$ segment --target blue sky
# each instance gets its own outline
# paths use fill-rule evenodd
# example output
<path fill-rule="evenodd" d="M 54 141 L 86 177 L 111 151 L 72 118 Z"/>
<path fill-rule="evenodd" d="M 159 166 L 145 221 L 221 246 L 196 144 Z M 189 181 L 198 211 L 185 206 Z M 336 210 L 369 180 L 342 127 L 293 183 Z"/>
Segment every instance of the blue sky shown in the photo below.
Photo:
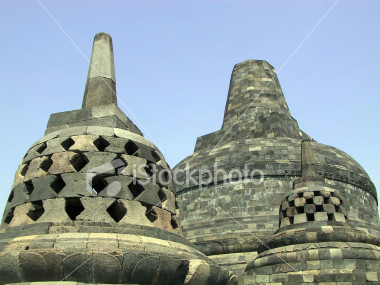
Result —
<path fill-rule="evenodd" d="M 38 1 L 30 0 L 24 1 L 4 0 L 0 8 L 1 54 L 0 85 L 1 102 L 1 150 L 2 162 L 0 166 L 0 208 L 3 209 L 11 189 L 15 172 L 28 147 L 43 135 L 50 113 L 80 109 L 89 64 L 81 53 L 90 58 L 93 36 L 98 32 L 107 32 L 113 36 L 118 98 L 120 107 L 161 150 L 172 167 L 193 152 L 197 137 L 220 129 L 222 122 L 230 75 L 234 64 L 247 59 L 265 59 L 278 70 L 282 66 L 278 76 L 293 117 L 298 121 L 301 128 L 319 142 L 334 146 L 348 153 L 364 167 L 379 190 L 380 188 L 379 162 L 380 122 L 380 70 L 379 1 L 339 1 L 325 18 L 316 26 L 335 1 L 208 1 L 204 0 L 178 1 L 41 1 L 69 37 L 56 24 Z"/>

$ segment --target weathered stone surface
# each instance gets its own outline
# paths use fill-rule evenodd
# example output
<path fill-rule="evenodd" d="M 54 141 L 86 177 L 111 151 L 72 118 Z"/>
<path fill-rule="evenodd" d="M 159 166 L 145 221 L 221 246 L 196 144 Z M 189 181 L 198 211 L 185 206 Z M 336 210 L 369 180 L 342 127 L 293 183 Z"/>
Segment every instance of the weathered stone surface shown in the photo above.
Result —
<path fill-rule="evenodd" d="M 113 103 L 117 104 L 116 95 L 116 84 L 114 63 L 112 41 L 111 37 L 108 34 L 100 33 L 95 36 L 90 65 L 82 107 L 85 108 Z"/>
<path fill-rule="evenodd" d="M 77 220 L 81 221 L 104 222 L 110 223 L 114 223 L 114 221 L 109 215 L 107 212 L 107 208 L 114 202 L 114 200 L 110 198 L 90 197 L 82 197 L 81 199 L 84 209 L 76 218 Z"/>
<path fill-rule="evenodd" d="M 1 252 L 0 255 L 0 271 L 1 281 L 2 283 L 6 283 L 21 282 L 22 279 L 21 279 L 19 267 L 19 263 L 18 254 L 15 252 Z"/>
<path fill-rule="evenodd" d="M 71 162 L 70 162 L 74 155 L 77 155 L 73 152 L 62 152 L 58 153 L 54 153 L 51 158 L 53 162 L 47 173 L 51 174 L 72 173 L 76 171 L 74 167 Z"/>
<path fill-rule="evenodd" d="M 34 281 L 45 281 L 49 280 L 50 273 L 48 271 L 48 267 L 44 258 L 40 254 L 33 252 L 21 252 L 19 256 L 19 260 L 21 271 L 21 273 L 23 280 Z"/>
<path fill-rule="evenodd" d="M 71 220 L 67 214 L 65 210 L 65 206 L 66 204 L 65 199 L 59 198 L 57 199 L 52 199 L 44 200 L 43 202 L 43 206 L 45 211 L 43 215 L 40 217 L 39 222 L 68 222 Z"/>
<path fill-rule="evenodd" d="M 16 207 L 14 210 L 13 218 L 9 224 L 10 227 L 25 225 L 34 223 L 34 221 L 26 214 L 30 213 L 28 212 L 35 209 L 34 208 L 31 203 L 27 203 Z"/>
<path fill-rule="evenodd" d="M 79 151 L 83 152 L 88 151 L 98 151 L 98 150 L 94 144 L 93 142 L 98 138 L 98 136 L 92 135 L 80 135 L 76 136 L 71 136 L 75 143 L 68 149 L 71 151 L 77 152 Z"/>
<path fill-rule="evenodd" d="M 109 254 L 99 253 L 95 253 L 93 258 L 93 262 L 94 278 L 97 282 L 108 283 L 112 284 L 113 283 L 120 283 L 120 277 L 122 268 L 119 259 Z"/>

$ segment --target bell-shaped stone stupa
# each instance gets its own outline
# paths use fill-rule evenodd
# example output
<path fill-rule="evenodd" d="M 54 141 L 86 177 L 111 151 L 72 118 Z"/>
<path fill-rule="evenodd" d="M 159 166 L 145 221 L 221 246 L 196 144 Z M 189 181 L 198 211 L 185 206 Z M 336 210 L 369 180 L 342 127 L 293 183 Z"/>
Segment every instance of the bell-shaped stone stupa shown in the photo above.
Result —
<path fill-rule="evenodd" d="M 0 284 L 39 284 L 44 281 L 49 281 L 53 284 L 85 284 L 235 284 L 236 278 L 210 260 L 183 237 L 178 212 L 176 192 L 170 181 L 155 179 L 158 173 L 171 171 L 160 151 L 150 142 L 117 106 L 112 41 L 108 34 L 100 33 L 95 36 L 91 60 L 83 102 L 82 109 L 67 112 L 52 114 L 49 120 L 45 135 L 30 147 L 17 170 L 0 229 Z"/>

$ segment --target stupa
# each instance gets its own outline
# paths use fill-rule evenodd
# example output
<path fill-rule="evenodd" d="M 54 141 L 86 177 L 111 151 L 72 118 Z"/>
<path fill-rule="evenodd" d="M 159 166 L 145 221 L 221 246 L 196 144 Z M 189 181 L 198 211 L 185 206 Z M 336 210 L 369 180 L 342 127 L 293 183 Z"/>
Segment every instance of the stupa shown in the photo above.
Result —
<path fill-rule="evenodd" d="M 177 195 L 172 183 L 153 179 L 158 171 L 171 171 L 162 154 L 154 144 L 147 140 L 132 122 L 117 106 L 116 87 L 112 41 L 108 34 L 100 33 L 95 36 L 82 108 L 78 110 L 51 114 L 45 135 L 30 147 L 17 170 L 0 228 L 0 284 L 173 284 L 236 284 L 236 278 L 227 270 L 215 264 L 183 237 L 177 206 Z"/>
<path fill-rule="evenodd" d="M 173 168 L 177 173 L 179 184 L 177 188 L 183 233 L 191 241 L 210 258 L 239 275 L 243 272 L 248 263 L 255 259 L 262 241 L 272 237 L 278 226 L 280 216 L 279 207 L 288 192 L 292 191 L 295 181 L 302 177 L 301 148 L 302 141 L 307 140 L 314 154 L 314 169 L 320 179 L 344 200 L 349 225 L 380 238 L 380 229 L 377 194 L 374 185 L 365 171 L 354 159 L 344 152 L 333 147 L 319 143 L 300 129 L 297 122 L 291 115 L 274 68 L 268 62 L 261 60 L 248 60 L 235 65 L 232 72 L 222 128 L 217 131 L 197 138 L 194 152 Z M 195 174 L 192 180 L 186 178 L 185 172 Z M 198 170 L 211 170 L 207 172 Z"/>

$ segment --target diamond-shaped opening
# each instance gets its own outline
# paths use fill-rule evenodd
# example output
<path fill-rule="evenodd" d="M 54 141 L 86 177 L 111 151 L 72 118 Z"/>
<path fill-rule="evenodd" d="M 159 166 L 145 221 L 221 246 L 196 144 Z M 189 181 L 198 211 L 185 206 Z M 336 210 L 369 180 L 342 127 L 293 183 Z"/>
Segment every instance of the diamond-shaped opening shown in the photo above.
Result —
<path fill-rule="evenodd" d="M 127 211 L 126 206 L 125 208 L 124 204 L 119 201 L 114 201 L 107 209 L 107 211 L 109 214 L 117 223 L 126 215 Z"/>
<path fill-rule="evenodd" d="M 104 178 L 103 176 L 97 175 L 99 176 L 95 176 L 92 180 L 92 188 L 95 193 L 98 194 L 103 190 L 105 189 L 108 184 Z"/>
<path fill-rule="evenodd" d="M 14 216 L 13 212 L 14 212 L 13 208 L 8 210 L 4 219 L 4 223 L 9 224 L 13 218 Z"/>
<path fill-rule="evenodd" d="M 29 195 L 33 192 L 34 188 L 34 186 L 31 180 L 24 182 L 26 190 Z"/>
<path fill-rule="evenodd" d="M 130 190 L 134 198 L 138 197 L 144 190 L 144 187 L 137 181 L 132 181 L 128 186 L 128 187 Z"/>
<path fill-rule="evenodd" d="M 149 164 L 146 164 L 144 168 L 148 176 L 149 177 L 150 177 L 154 174 L 154 170 L 151 164 L 147 163 Z"/>
<path fill-rule="evenodd" d="M 171 224 L 173 229 L 177 229 L 178 228 L 178 224 L 174 216 L 172 216 L 171 220 Z"/>
<path fill-rule="evenodd" d="M 46 159 L 45 159 L 41 162 L 40 167 L 43 171 L 48 172 L 49 169 L 53 163 L 52 159 L 50 158 L 52 157 L 46 157 Z"/>
<path fill-rule="evenodd" d="M 14 197 L 14 191 L 11 191 L 10 196 L 9 194 L 8 202 L 12 202 L 12 201 Z"/>
<path fill-rule="evenodd" d="M 155 150 L 154 150 L 151 152 L 153 157 L 155 160 L 155 162 L 157 162 L 161 160 L 160 156 L 159 156 Z"/>
<path fill-rule="evenodd" d="M 61 144 L 61 145 L 66 151 L 69 150 L 70 147 L 75 144 L 75 142 L 70 136 L 68 139 L 64 140 Z"/>
<path fill-rule="evenodd" d="M 56 176 L 54 180 L 50 185 L 51 189 L 53 189 L 57 194 L 61 192 L 60 191 L 66 186 L 66 184 L 62 178 L 61 175 L 56 175 Z"/>
<path fill-rule="evenodd" d="M 41 144 L 36 150 L 40 155 L 47 147 L 47 146 L 46 142 L 45 142 Z"/>
<path fill-rule="evenodd" d="M 165 193 L 161 188 L 158 192 L 158 195 L 161 202 L 165 202 L 163 201 L 167 200 L 167 197 Z"/>
<path fill-rule="evenodd" d="M 334 214 L 328 214 L 328 219 L 329 221 L 333 221 L 334 220 L 333 215 Z"/>
<path fill-rule="evenodd" d="M 132 155 L 136 153 L 139 148 L 138 147 L 133 141 L 130 140 L 126 143 L 125 148 L 126 152 L 128 155 Z"/>
<path fill-rule="evenodd" d="M 175 208 L 178 209 L 179 209 L 178 201 L 176 199 L 175 201 Z"/>
<path fill-rule="evenodd" d="M 71 220 L 75 220 L 78 215 L 82 212 L 83 212 L 84 208 L 80 200 L 80 198 L 66 198 L 65 209 L 66 213 L 67 213 Z"/>
<path fill-rule="evenodd" d="M 71 158 L 70 162 L 77 172 L 78 172 L 83 169 L 88 162 L 88 161 L 87 157 L 83 154 L 77 153 Z"/>
<path fill-rule="evenodd" d="M 21 171 L 21 175 L 24 176 L 25 176 L 27 172 L 29 167 L 29 163 L 27 164 L 25 164 L 22 169 Z"/>
<path fill-rule="evenodd" d="M 156 212 L 153 208 L 152 206 L 147 206 L 146 205 L 147 209 L 145 214 L 146 216 L 152 223 L 158 219 L 158 216 Z"/>
<path fill-rule="evenodd" d="M 100 151 L 104 151 L 110 144 L 109 142 L 102 137 L 100 137 L 96 139 L 93 143 L 97 148 Z"/>
<path fill-rule="evenodd" d="M 33 221 L 37 221 L 43 214 L 45 212 L 42 201 L 35 201 L 37 202 L 32 202 L 33 209 L 29 210 L 27 214 Z"/>

